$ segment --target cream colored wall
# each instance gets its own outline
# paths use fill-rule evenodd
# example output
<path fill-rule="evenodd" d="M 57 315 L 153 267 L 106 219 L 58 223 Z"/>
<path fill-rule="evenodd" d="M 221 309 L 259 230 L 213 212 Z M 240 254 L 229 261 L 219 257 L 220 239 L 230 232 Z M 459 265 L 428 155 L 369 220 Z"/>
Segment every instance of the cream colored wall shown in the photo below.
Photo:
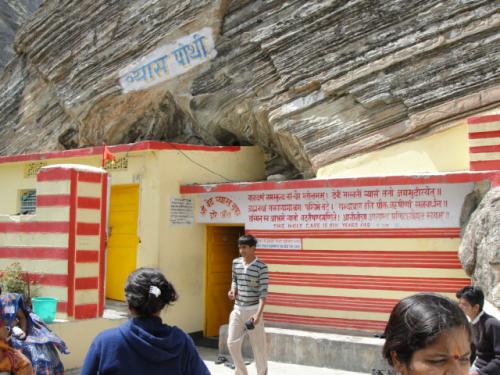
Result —
<path fill-rule="evenodd" d="M 435 172 L 469 171 L 469 151 L 467 117 L 447 124 L 448 129 L 441 132 L 419 138 L 415 140 L 389 146 L 383 149 L 345 159 L 320 168 L 317 172 L 317 178 L 344 177 L 358 177 L 378 175 L 402 175 Z M 486 111 L 479 112 L 473 116 L 496 114 L 500 113 L 500 106 Z"/>
<path fill-rule="evenodd" d="M 24 171 L 25 165 L 30 163 L 30 161 L 19 162 L 0 164 L 0 177 L 1 181 L 0 186 L 0 197 L 3 197 L 0 201 L 0 214 L 14 214 L 19 211 L 19 207 L 18 203 L 20 190 L 32 189 L 36 189 L 36 176 L 26 177 L 24 175 Z M 94 166 L 99 166 L 100 160 L 99 156 L 93 157 L 58 159 L 51 159 L 47 160 L 47 165 L 64 164 L 64 163 L 79 164 Z"/>
<path fill-rule="evenodd" d="M 464 122 L 452 128 L 436 134 L 416 140 L 387 147 L 383 149 L 339 161 L 330 165 L 320 168 L 317 173 L 317 178 L 344 177 L 357 177 L 379 175 L 403 175 L 419 173 L 451 171 L 463 171 L 469 169 L 469 160 L 467 126 Z"/>
<path fill-rule="evenodd" d="M 60 356 L 66 370 L 77 368 L 81 367 L 86 354 L 91 343 L 97 334 L 106 329 L 115 327 L 123 323 L 125 319 L 110 320 L 110 319 L 97 318 L 84 320 L 55 323 L 48 325 L 52 330 L 64 340 L 68 347 L 70 354 L 66 355 L 61 354 Z"/>
<path fill-rule="evenodd" d="M 203 331 L 204 313 L 205 247 L 205 226 L 198 224 L 179 226 L 171 225 L 169 221 L 169 203 L 171 197 L 180 197 L 179 188 L 181 184 L 220 182 L 224 180 L 220 177 L 211 173 L 189 160 L 180 151 L 170 153 L 162 153 L 159 157 L 159 163 L 161 175 L 161 194 L 158 203 L 160 210 L 160 225 L 158 229 L 160 249 L 160 266 L 179 293 L 180 299 L 164 313 L 164 318 L 168 323 L 177 325 L 188 332 Z M 196 162 L 201 164 L 234 181 L 255 181 L 264 179 L 264 160 L 261 151 L 256 148 L 246 148 L 238 153 L 191 151 L 185 154 Z"/>
<path fill-rule="evenodd" d="M 117 153 L 117 157 L 128 157 L 128 170 L 110 170 L 111 180 L 111 185 L 140 184 L 140 206 L 145 205 L 147 216 L 139 215 L 138 235 L 141 239 L 138 249 L 138 255 L 140 259 L 140 264 L 150 265 L 157 264 L 158 253 L 151 255 L 149 251 L 143 252 L 142 248 L 154 249 L 158 248 L 157 240 L 152 239 L 143 228 L 152 226 L 159 218 L 154 216 L 154 210 L 159 211 L 153 200 L 143 198 L 158 194 L 158 174 L 154 172 L 157 158 L 154 151 L 139 151 L 141 152 Z M 36 177 L 24 177 L 24 166 L 30 161 L 0 164 L 0 177 L 3 182 L 0 186 L 0 194 L 3 198 L 0 202 L 0 214 L 12 214 L 18 212 L 18 198 L 19 190 L 30 189 L 35 189 Z M 47 159 L 48 165 L 68 163 L 99 166 L 101 161 L 101 155 L 97 155 L 89 157 L 79 157 L 63 159 Z M 141 220 L 146 221 L 141 226 Z"/>
<path fill-rule="evenodd" d="M 180 186 L 186 184 L 220 182 L 227 182 L 221 175 L 232 181 L 256 181 L 265 179 L 264 162 L 264 155 L 259 147 L 245 147 L 236 152 L 218 151 L 205 151 L 173 150 L 128 152 L 128 169 L 124 171 L 111 171 L 111 185 L 132 184 L 139 184 L 140 199 L 139 204 L 138 233 L 140 240 L 137 251 L 137 267 L 160 267 L 177 288 L 181 298 L 165 315 L 166 321 L 179 326 L 189 332 L 203 330 L 204 304 L 205 234 L 203 225 L 194 224 L 190 226 L 173 226 L 169 224 L 169 203 L 171 197 L 179 197 Z M 6 186 L 0 186 L 0 196 L 12 198 L 2 200 L 9 201 L 9 206 L 0 201 L 0 212 L 8 210 L 12 213 L 19 189 L 35 188 L 35 177 L 24 178 L 24 162 L 0 165 L 0 177 L 10 183 Z M 71 163 L 98 166 L 100 162 L 100 155 L 91 157 L 48 160 L 49 164 Z M 117 153 L 117 157 L 123 157 L 126 153 Z"/>
<path fill-rule="evenodd" d="M 11 164 L 0 164 L 0 177 L 1 181 L 0 186 L 0 205 L 0 214 L 15 214 L 19 211 L 19 207 L 18 203 L 19 199 L 19 190 L 35 189 L 36 179 L 34 178 L 24 178 L 24 163 L 13 163 Z"/>

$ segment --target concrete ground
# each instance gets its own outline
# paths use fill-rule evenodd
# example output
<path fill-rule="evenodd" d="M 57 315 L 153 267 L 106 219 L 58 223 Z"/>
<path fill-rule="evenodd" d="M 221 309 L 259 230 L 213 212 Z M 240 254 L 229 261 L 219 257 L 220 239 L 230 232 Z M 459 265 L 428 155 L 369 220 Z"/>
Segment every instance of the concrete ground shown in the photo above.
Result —
<path fill-rule="evenodd" d="M 351 372 L 310 366 L 306 366 L 284 363 L 269 361 L 269 369 L 268 373 L 271 375 L 305 375 L 303 374 L 312 375 L 369 375 L 363 373 Z M 233 375 L 235 371 L 222 364 L 215 364 L 214 362 L 217 357 L 218 350 L 216 349 L 202 347 L 198 349 L 212 375 Z M 255 365 L 252 363 L 248 366 L 250 375 L 256 374 Z"/>
<path fill-rule="evenodd" d="M 318 367 L 306 366 L 275 362 L 269 361 L 269 375 L 303 375 L 305 374 L 310 375 L 369 375 L 363 373 L 351 372 Z M 198 349 L 212 375 L 230 375 L 234 374 L 234 370 L 231 369 L 223 364 L 214 364 L 218 354 L 218 349 L 199 347 Z M 79 375 L 79 369 L 67 370 L 65 375 Z M 253 363 L 249 365 L 249 375 L 252 375 L 256 373 L 254 365 Z"/>

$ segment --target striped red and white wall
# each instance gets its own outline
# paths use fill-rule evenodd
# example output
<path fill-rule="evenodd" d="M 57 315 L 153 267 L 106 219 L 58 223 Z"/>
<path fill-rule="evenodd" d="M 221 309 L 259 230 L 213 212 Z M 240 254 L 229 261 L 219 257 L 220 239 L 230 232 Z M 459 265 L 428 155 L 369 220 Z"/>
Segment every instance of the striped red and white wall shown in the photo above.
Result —
<path fill-rule="evenodd" d="M 58 316 L 80 319 L 101 316 L 104 308 L 104 258 L 107 185 L 107 173 L 103 170 L 92 167 L 72 165 L 64 166 L 56 165 L 42 168 L 37 176 L 37 206 L 35 215 L 7 216 L 0 216 L 0 269 L 4 269 L 13 262 L 21 263 L 23 270 L 30 274 L 30 279 L 38 282 L 39 286 L 38 295 L 56 297 L 58 301 Z"/>
<path fill-rule="evenodd" d="M 459 262 L 457 252 L 460 241 L 456 232 L 437 238 L 400 238 L 393 236 L 356 239 L 354 231 L 351 238 L 311 238 L 306 235 L 302 238 L 303 250 L 298 251 L 258 249 L 258 256 L 270 266 L 270 291 L 265 312 L 265 320 L 273 322 L 325 326 L 332 328 L 373 331 L 383 331 L 390 312 L 399 299 L 417 292 L 430 291 L 444 294 L 453 297 L 456 290 L 470 283 Z"/>
<path fill-rule="evenodd" d="M 487 170 L 500 170 L 500 113 L 493 115 L 489 115 L 472 117 L 468 118 L 469 145 L 470 159 L 470 170 L 474 171 Z"/>
<path fill-rule="evenodd" d="M 331 329 L 341 329 L 371 331 L 383 331 L 392 309 L 401 298 L 420 292 L 433 292 L 443 294 L 453 299 L 456 291 L 471 282 L 459 263 L 460 229 L 457 221 L 457 227 L 399 228 L 397 224 L 389 228 L 329 230 L 303 229 L 299 230 L 247 229 L 246 232 L 267 240 L 262 243 L 272 243 L 268 239 L 293 239 L 295 245 L 300 240 L 300 250 L 273 248 L 257 248 L 257 255 L 269 265 L 269 293 L 264 314 L 266 321 L 282 325 L 327 327 Z M 328 187 L 396 186 L 408 184 L 452 184 L 490 180 L 493 186 L 500 186 L 500 172 L 488 171 L 444 174 L 424 176 L 396 176 L 293 181 L 275 183 L 271 182 L 198 186 L 188 185 L 181 187 L 181 194 L 233 192 L 235 197 L 240 191 L 297 191 Z"/>

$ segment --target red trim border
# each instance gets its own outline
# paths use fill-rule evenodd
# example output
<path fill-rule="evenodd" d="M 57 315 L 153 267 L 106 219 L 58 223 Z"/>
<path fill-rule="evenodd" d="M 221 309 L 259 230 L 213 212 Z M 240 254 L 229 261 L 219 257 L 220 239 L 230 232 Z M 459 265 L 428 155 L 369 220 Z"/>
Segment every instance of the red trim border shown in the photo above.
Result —
<path fill-rule="evenodd" d="M 251 234 L 258 238 L 260 237 L 265 238 L 456 238 L 460 237 L 460 228 L 392 228 L 388 229 L 330 230 L 310 230 L 306 229 L 302 230 L 255 230 L 249 229 L 244 232 Z"/>
<path fill-rule="evenodd" d="M 434 175 L 398 176 L 389 176 L 349 178 L 322 179 L 300 180 L 294 180 L 278 182 L 271 182 L 267 181 L 263 182 L 228 183 L 197 185 L 184 185 L 180 186 L 180 194 L 186 194 L 228 192 L 271 190 L 304 189 L 311 188 L 359 187 L 393 185 L 407 185 L 414 184 L 421 185 L 441 183 L 456 183 L 477 182 L 486 179 L 490 179 L 498 172 L 492 171 L 487 172 L 469 172 Z"/>
<path fill-rule="evenodd" d="M 104 311 L 105 299 L 105 277 L 106 269 L 105 265 L 106 259 L 107 230 L 106 225 L 107 225 L 108 191 L 108 174 L 106 174 L 101 176 L 101 197 L 100 201 L 101 205 L 100 208 L 101 212 L 100 229 L 100 247 L 96 256 L 99 262 L 98 299 L 98 304 L 97 309 L 98 316 L 102 316 Z"/>
<path fill-rule="evenodd" d="M 170 150 L 193 151 L 218 152 L 236 152 L 241 150 L 241 146 L 212 146 L 194 145 L 155 141 L 144 141 L 139 143 L 117 145 L 113 146 L 107 146 L 110 152 L 115 153 L 124 153 L 140 151 Z M 52 152 L 45 152 L 5 156 L 0 156 L 0 164 L 15 162 L 32 161 L 52 159 L 60 159 L 76 157 L 85 157 L 99 155 L 103 154 L 103 145 L 94 147 Z"/>
<path fill-rule="evenodd" d="M 500 168 L 500 160 L 484 160 L 482 161 L 471 161 L 470 164 L 470 169 L 474 171 L 485 170 L 499 170 Z"/>
<path fill-rule="evenodd" d="M 37 195 L 36 198 L 36 206 L 39 207 L 43 207 L 64 206 L 68 206 L 70 202 L 69 195 L 50 195 L 46 194 L 48 195 Z"/>
<path fill-rule="evenodd" d="M 97 289 L 98 287 L 98 277 L 78 277 L 80 278 L 75 278 L 75 289 L 78 290 L 90 290 Z"/>
<path fill-rule="evenodd" d="M 97 304 L 81 304 L 75 306 L 75 313 L 74 315 L 75 319 L 86 319 L 93 318 L 97 317 L 98 307 L 97 309 Z"/>
<path fill-rule="evenodd" d="M 351 319 L 331 318 L 298 315 L 264 312 L 264 320 L 270 322 L 280 322 L 290 324 L 304 325 L 330 327 L 344 329 L 364 330 L 371 331 L 383 331 L 386 325 L 386 321 L 366 320 Z"/>
<path fill-rule="evenodd" d="M 468 125 L 469 124 L 477 124 L 500 121 L 500 114 L 494 114 L 490 115 L 486 115 L 469 117 L 467 120 Z"/>
<path fill-rule="evenodd" d="M 296 294 L 280 293 L 270 292 L 266 299 L 266 305 L 270 305 L 292 307 L 296 307 L 342 311 L 378 312 L 381 313 L 390 313 L 399 300 L 396 299 L 370 298 L 331 296 L 312 295 Z"/>
<path fill-rule="evenodd" d="M 37 247 L 15 246 L 0 246 L 0 258 L 17 259 L 28 259 L 37 260 L 41 259 L 62 260 L 66 260 L 68 257 L 68 252 L 67 248 L 53 247 Z"/>
<path fill-rule="evenodd" d="M 9 232 L 18 233 L 69 233 L 69 222 L 0 222 L 0 233 L 5 233 Z"/>
<path fill-rule="evenodd" d="M 95 250 L 77 250 L 76 253 L 76 262 L 79 263 L 97 263 L 99 260 L 99 251 Z"/>
<path fill-rule="evenodd" d="M 68 243 L 68 283 L 67 312 L 68 316 L 74 317 L 75 313 L 74 305 L 75 283 L 75 269 L 76 247 L 76 237 L 77 225 L 76 221 L 77 201 L 77 188 L 78 174 L 76 170 L 71 170 L 70 193 L 70 204 L 69 227 L 70 227 Z"/>

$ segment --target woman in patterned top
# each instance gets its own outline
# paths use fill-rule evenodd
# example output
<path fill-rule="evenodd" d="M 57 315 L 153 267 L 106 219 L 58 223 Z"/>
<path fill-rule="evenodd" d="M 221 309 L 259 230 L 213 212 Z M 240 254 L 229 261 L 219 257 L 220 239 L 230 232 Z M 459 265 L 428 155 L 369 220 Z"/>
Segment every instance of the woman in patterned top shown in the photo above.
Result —
<path fill-rule="evenodd" d="M 24 303 L 22 295 L 15 293 L 0 294 L 0 317 L 4 324 L 12 333 L 10 337 L 10 343 L 13 348 L 18 349 L 30 360 L 33 368 L 33 373 L 37 375 L 64 375 L 64 368 L 57 351 L 58 349 L 61 353 L 68 354 L 67 347 L 63 340 L 51 331 L 36 314 L 33 313 Z"/>

